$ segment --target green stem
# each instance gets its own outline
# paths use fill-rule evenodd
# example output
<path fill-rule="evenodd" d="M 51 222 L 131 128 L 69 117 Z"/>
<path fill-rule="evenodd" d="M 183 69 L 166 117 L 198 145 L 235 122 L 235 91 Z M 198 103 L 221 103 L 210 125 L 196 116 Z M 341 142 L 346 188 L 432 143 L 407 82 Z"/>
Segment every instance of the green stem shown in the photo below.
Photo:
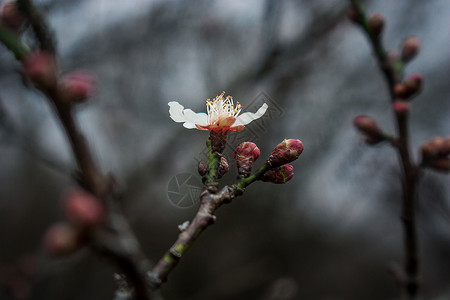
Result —
<path fill-rule="evenodd" d="M 218 168 L 220 163 L 220 159 L 221 159 L 219 154 L 215 152 L 213 154 L 211 146 L 211 140 L 208 139 L 206 143 L 208 150 L 208 166 L 209 172 L 206 176 L 206 178 L 204 182 L 205 185 L 212 184 L 216 183 L 217 175 Z"/>
<path fill-rule="evenodd" d="M 232 186 L 236 188 L 237 189 L 242 190 L 255 181 L 259 180 L 265 172 L 269 169 L 270 169 L 270 164 L 267 162 L 259 168 L 254 174 L 246 178 L 241 178 L 241 180 L 237 183 Z"/>
<path fill-rule="evenodd" d="M 17 60 L 23 60 L 29 52 L 29 50 L 21 41 L 18 35 L 9 29 L 0 21 L 0 42 L 4 44 L 15 56 Z"/>

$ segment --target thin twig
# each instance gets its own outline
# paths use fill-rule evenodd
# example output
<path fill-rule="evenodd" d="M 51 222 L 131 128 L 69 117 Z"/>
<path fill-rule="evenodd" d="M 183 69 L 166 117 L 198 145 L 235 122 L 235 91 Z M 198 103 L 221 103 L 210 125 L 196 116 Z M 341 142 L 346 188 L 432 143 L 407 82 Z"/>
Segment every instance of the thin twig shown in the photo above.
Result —
<path fill-rule="evenodd" d="M 395 114 L 398 136 L 395 142 L 390 142 L 398 151 L 403 173 L 402 186 L 403 190 L 402 205 L 402 213 L 401 217 L 403 226 L 405 254 L 404 271 L 405 276 L 397 277 L 398 280 L 402 279 L 400 283 L 402 287 L 404 297 L 407 299 L 415 299 L 417 295 L 419 286 L 418 275 L 419 271 L 418 269 L 419 265 L 417 233 L 415 221 L 415 202 L 416 188 L 418 180 L 418 167 L 411 159 L 409 147 L 408 115 Z M 395 100 L 394 91 L 395 84 L 401 83 L 403 66 L 395 65 L 389 61 L 384 47 L 379 37 L 374 35 L 368 25 L 368 19 L 358 0 L 349 0 L 359 19 L 358 23 L 367 35 L 380 68 L 387 82 L 392 102 Z"/>
<path fill-rule="evenodd" d="M 151 298 L 147 276 L 147 272 L 150 264 L 143 254 L 139 244 L 127 221 L 114 204 L 113 181 L 101 173 L 94 162 L 87 141 L 79 129 L 74 117 L 72 107 L 61 99 L 56 86 L 52 89 L 41 90 L 55 109 L 70 142 L 77 164 L 82 185 L 90 192 L 109 207 L 107 220 L 102 225 L 92 228 L 89 233 L 90 240 L 93 247 L 98 253 L 105 254 L 111 257 L 120 268 L 133 287 L 135 299 L 146 300 Z M 55 46 L 44 19 L 29 0 L 19 0 L 19 4 L 24 15 L 28 16 L 41 48 L 51 53 L 55 53 Z M 0 23 L 0 41 L 15 55 L 18 60 L 23 60 L 29 52 L 28 48 L 22 44 L 21 39 Z"/>

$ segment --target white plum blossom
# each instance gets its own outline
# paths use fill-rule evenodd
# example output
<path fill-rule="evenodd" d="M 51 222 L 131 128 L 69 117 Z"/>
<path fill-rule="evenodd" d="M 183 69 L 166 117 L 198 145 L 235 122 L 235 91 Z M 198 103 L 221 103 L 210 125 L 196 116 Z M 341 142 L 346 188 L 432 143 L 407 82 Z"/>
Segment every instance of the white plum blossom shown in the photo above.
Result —
<path fill-rule="evenodd" d="M 265 103 L 258 109 L 256 113 L 247 112 L 240 114 L 242 107 L 238 102 L 234 105 L 233 100 L 231 96 L 224 97 L 225 92 L 220 93 L 222 94 L 216 96 L 213 100 L 206 99 L 207 113 L 196 113 L 190 109 L 186 109 L 176 101 L 169 102 L 169 113 L 171 118 L 176 122 L 183 122 L 183 127 L 191 129 L 196 128 L 200 130 L 210 130 L 225 133 L 229 131 L 238 131 L 243 130 L 244 126 L 264 115 L 268 107 L 269 106 Z"/>

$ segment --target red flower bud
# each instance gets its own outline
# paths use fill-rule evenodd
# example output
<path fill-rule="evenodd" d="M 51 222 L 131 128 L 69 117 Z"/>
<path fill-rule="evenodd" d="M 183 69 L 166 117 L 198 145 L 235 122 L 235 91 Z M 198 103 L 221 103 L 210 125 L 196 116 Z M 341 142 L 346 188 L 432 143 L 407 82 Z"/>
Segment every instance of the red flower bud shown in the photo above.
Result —
<path fill-rule="evenodd" d="M 95 81 L 92 75 L 85 71 L 80 70 L 69 73 L 62 77 L 60 87 L 60 94 L 63 100 L 67 103 L 79 103 L 84 101 L 91 96 L 95 88 Z"/>
<path fill-rule="evenodd" d="M 421 146 L 421 150 L 423 158 L 426 159 L 430 159 L 438 157 L 445 157 L 449 155 L 450 153 L 450 138 L 434 137 L 429 141 L 425 143 Z"/>
<path fill-rule="evenodd" d="M 380 36 L 384 28 L 385 24 L 385 20 L 384 16 L 378 13 L 377 13 L 373 15 L 368 19 L 368 26 L 373 34 L 377 37 Z"/>
<path fill-rule="evenodd" d="M 53 55 L 49 53 L 41 51 L 39 51 L 31 54 L 26 57 L 23 63 L 23 67 L 24 73 L 34 84 L 40 88 L 45 89 L 52 89 L 56 87 L 57 79 L 57 67 L 55 59 Z"/>
<path fill-rule="evenodd" d="M 364 133 L 371 136 L 375 136 L 380 134 L 381 132 L 377 124 L 371 117 L 364 115 L 360 115 L 356 117 L 355 117 L 353 121 L 355 127 L 363 133 Z"/>
<path fill-rule="evenodd" d="M 44 239 L 44 247 L 49 253 L 49 254 L 57 256 L 62 255 L 67 255 L 72 253 L 79 249 L 82 244 L 82 241 L 80 233 L 75 227 L 67 223 L 58 223 L 53 225 L 49 228 L 45 234 Z"/>
<path fill-rule="evenodd" d="M 104 205 L 96 198 L 92 195 L 85 191 L 81 189 L 72 189 L 67 192 L 63 197 L 63 201 L 65 213 L 68 220 L 77 225 L 81 227 L 87 227 L 97 225 L 101 223 L 104 220 L 106 211 Z"/>
<path fill-rule="evenodd" d="M 403 98 L 407 97 L 407 89 L 404 84 L 398 83 L 394 86 L 394 96 L 397 98 Z"/>
<path fill-rule="evenodd" d="M 400 116 L 404 116 L 408 114 L 410 108 L 410 104 L 408 102 L 401 100 L 396 100 L 393 102 L 393 106 L 392 106 L 395 113 Z"/>
<path fill-rule="evenodd" d="M 419 53 L 420 49 L 420 40 L 416 37 L 414 35 L 403 40 L 401 47 L 402 59 L 406 62 L 410 61 L 412 59 Z"/>
<path fill-rule="evenodd" d="M 243 142 L 237 147 L 235 151 L 234 156 L 236 159 L 242 159 L 252 157 L 253 161 L 255 161 L 259 158 L 260 154 L 260 151 L 256 144 L 251 142 Z"/>
<path fill-rule="evenodd" d="M 277 184 L 283 184 L 290 180 L 293 176 L 294 174 L 293 170 L 293 166 L 292 166 L 288 164 L 285 164 L 281 166 L 276 168 L 271 169 L 265 172 L 262 177 L 261 180 L 265 182 L 271 182 Z"/>
<path fill-rule="evenodd" d="M 440 153 L 438 153 L 442 156 L 446 156 L 450 155 L 450 138 L 445 138 L 447 139 L 444 139 L 443 145 L 441 146 Z"/>
<path fill-rule="evenodd" d="M 207 165 L 201 162 L 199 162 L 198 167 L 198 172 L 202 177 L 207 175 L 209 171 L 209 169 Z"/>
<path fill-rule="evenodd" d="M 234 156 L 235 157 L 239 175 L 243 177 L 247 177 L 250 175 L 253 163 L 255 161 L 260 157 L 260 151 L 256 144 L 251 142 L 243 142 L 237 147 L 235 151 Z"/>
<path fill-rule="evenodd" d="M 18 31 L 22 26 L 25 23 L 25 19 L 18 7 L 16 1 L 7 1 L 5 2 L 4 2 L 1 8 L 0 17 L 1 17 L 1 21 L 13 30 Z"/>
<path fill-rule="evenodd" d="M 446 157 L 441 157 L 434 159 L 430 164 L 431 168 L 432 168 L 439 171 L 448 172 L 450 171 L 450 158 Z"/>
<path fill-rule="evenodd" d="M 221 157 L 221 158 L 217 173 L 217 178 L 219 179 L 223 177 L 228 171 L 229 169 L 229 165 L 225 157 Z"/>
<path fill-rule="evenodd" d="M 355 7 L 351 6 L 348 10 L 347 12 L 347 16 L 349 20 L 357 24 L 360 24 L 361 22 L 361 15 Z"/>
<path fill-rule="evenodd" d="M 364 115 L 360 115 L 356 117 L 355 117 L 353 121 L 354 125 L 360 132 L 364 134 L 365 138 L 365 142 L 371 145 L 377 144 L 385 139 L 382 133 L 377 124 L 371 117 Z"/>
<path fill-rule="evenodd" d="M 410 76 L 405 80 L 404 85 L 406 89 L 406 93 L 408 97 L 419 92 L 421 90 L 423 83 L 423 76 L 417 73 Z"/>
<path fill-rule="evenodd" d="M 269 158 L 269 162 L 271 163 L 272 167 L 277 167 L 291 162 L 295 160 L 299 157 L 303 150 L 303 144 L 300 140 L 296 139 L 286 139 L 275 147 L 271 154 Z"/>

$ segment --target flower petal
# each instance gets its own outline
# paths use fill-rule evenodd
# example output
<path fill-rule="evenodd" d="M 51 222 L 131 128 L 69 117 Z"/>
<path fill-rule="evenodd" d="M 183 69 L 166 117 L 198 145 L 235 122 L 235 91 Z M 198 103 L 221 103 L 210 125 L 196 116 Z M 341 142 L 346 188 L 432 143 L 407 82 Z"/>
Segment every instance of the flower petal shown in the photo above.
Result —
<path fill-rule="evenodd" d="M 263 116 L 265 113 L 268 107 L 268 106 L 265 102 L 257 111 L 256 113 L 247 112 L 242 114 L 238 116 L 235 122 L 232 126 L 235 127 L 249 124 L 251 122 Z"/>
<path fill-rule="evenodd" d="M 168 103 L 169 107 L 169 113 L 171 118 L 176 122 L 184 122 L 183 126 L 187 128 L 196 128 L 195 124 L 196 125 L 207 126 L 207 115 L 204 113 L 196 113 L 189 109 L 184 109 L 184 107 L 177 102 L 173 101 Z"/>

